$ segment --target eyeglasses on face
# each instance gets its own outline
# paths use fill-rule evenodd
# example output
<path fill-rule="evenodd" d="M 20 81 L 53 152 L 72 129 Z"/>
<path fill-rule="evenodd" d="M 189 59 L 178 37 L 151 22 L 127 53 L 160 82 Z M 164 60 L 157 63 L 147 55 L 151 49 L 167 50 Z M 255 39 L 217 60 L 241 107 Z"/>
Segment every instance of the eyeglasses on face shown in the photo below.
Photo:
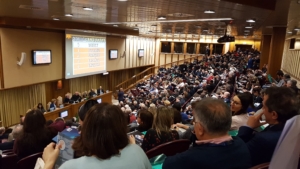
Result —
<path fill-rule="evenodd" d="M 235 105 L 240 105 L 240 103 L 236 101 L 232 100 L 231 99 L 231 103 L 233 103 Z"/>

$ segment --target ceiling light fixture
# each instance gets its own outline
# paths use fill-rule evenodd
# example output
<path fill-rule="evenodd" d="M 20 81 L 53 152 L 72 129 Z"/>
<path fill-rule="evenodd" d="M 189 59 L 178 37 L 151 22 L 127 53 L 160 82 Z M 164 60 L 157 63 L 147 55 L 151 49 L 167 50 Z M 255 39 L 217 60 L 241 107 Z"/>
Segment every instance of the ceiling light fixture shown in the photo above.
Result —
<path fill-rule="evenodd" d="M 246 20 L 246 22 L 252 23 L 257 22 L 253 19 L 250 19 Z"/>
<path fill-rule="evenodd" d="M 140 30 L 138 28 L 134 28 L 133 30 Z"/>
<path fill-rule="evenodd" d="M 250 26 L 247 26 L 244 28 L 248 29 L 252 29 L 254 27 Z"/>
<path fill-rule="evenodd" d="M 59 20 L 59 18 L 53 18 L 53 20 Z"/>
<path fill-rule="evenodd" d="M 92 11 L 93 9 L 89 7 L 83 7 L 83 10 Z"/>
<path fill-rule="evenodd" d="M 204 29 L 203 31 L 207 32 L 209 30 Z"/>
<path fill-rule="evenodd" d="M 118 25 L 113 25 L 113 27 L 118 27 Z"/>
<path fill-rule="evenodd" d="M 159 20 L 163 20 L 167 18 L 164 16 L 159 16 L 158 18 Z"/>
<path fill-rule="evenodd" d="M 244 32 L 250 32 L 250 30 L 244 30 Z"/>
<path fill-rule="evenodd" d="M 129 1 L 127 0 L 119 0 L 117 1 L 124 2 Z"/>
<path fill-rule="evenodd" d="M 216 12 L 212 10 L 207 10 L 205 11 L 204 12 L 204 13 L 208 14 L 212 14 Z"/>
<path fill-rule="evenodd" d="M 291 34 L 293 33 L 290 31 L 286 33 Z"/>
<path fill-rule="evenodd" d="M 300 30 L 300 28 L 296 28 L 293 30 L 298 31 Z"/>
<path fill-rule="evenodd" d="M 65 14 L 65 16 L 70 17 L 74 16 L 72 15 L 74 14 Z"/>

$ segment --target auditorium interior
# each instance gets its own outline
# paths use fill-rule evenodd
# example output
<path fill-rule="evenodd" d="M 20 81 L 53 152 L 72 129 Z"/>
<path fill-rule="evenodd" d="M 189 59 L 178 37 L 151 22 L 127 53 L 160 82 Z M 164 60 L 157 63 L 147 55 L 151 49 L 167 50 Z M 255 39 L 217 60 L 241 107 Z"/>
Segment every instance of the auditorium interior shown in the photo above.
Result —
<path fill-rule="evenodd" d="M 118 97 L 121 88 L 126 93 L 132 91 L 132 95 L 136 96 L 136 86 L 154 77 L 158 72 L 168 70 L 180 65 L 196 62 L 211 56 L 224 55 L 228 52 L 233 55 L 243 51 L 254 51 L 259 53 L 257 69 L 266 69 L 265 75 L 267 80 L 277 78 L 279 69 L 291 79 L 298 82 L 296 87 L 300 88 L 300 0 L 294 0 L 154 0 L 150 1 L 140 0 L 8 0 L 0 2 L 0 127 L 11 128 L 20 123 L 21 119 L 41 102 L 45 110 L 44 116 L 46 120 L 55 120 L 59 117 L 69 120 L 77 116 L 78 111 L 87 100 L 65 104 L 65 98 L 79 93 L 80 97 L 84 94 L 97 101 L 119 105 Z M 78 51 L 88 51 L 87 67 L 82 68 L 84 60 L 76 60 L 76 57 L 85 54 Z M 99 91 L 99 85 L 104 89 Z"/>

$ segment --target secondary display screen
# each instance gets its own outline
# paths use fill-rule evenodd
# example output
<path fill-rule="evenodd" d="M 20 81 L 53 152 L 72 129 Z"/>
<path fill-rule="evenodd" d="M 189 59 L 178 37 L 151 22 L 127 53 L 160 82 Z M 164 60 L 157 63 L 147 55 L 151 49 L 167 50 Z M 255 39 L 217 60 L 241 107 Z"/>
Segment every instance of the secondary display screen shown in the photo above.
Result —
<path fill-rule="evenodd" d="M 106 37 L 94 36 L 90 36 L 71 33 L 66 32 L 66 72 L 65 77 L 66 79 L 85 76 L 90 75 L 102 73 L 106 72 Z"/>
<path fill-rule="evenodd" d="M 34 65 L 45 64 L 50 64 L 52 61 L 51 50 L 32 50 L 32 62 Z"/>
<path fill-rule="evenodd" d="M 68 116 L 68 111 L 64 111 L 60 113 L 60 117 L 63 118 Z"/>
<path fill-rule="evenodd" d="M 117 59 L 118 57 L 118 50 L 109 50 L 109 59 Z"/>

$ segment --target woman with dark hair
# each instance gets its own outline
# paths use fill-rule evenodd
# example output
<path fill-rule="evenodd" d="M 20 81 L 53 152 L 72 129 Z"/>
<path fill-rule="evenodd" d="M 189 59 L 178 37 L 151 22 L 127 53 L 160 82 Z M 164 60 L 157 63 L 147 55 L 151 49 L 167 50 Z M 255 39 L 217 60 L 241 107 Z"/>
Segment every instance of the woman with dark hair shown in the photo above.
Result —
<path fill-rule="evenodd" d="M 14 144 L 13 151 L 19 158 L 20 159 L 33 154 L 37 153 L 42 152 L 45 147 L 52 141 L 52 138 L 56 136 L 58 131 L 62 131 L 61 130 L 57 130 L 58 125 L 63 125 L 64 127 L 64 122 L 51 123 L 53 124 L 48 127 L 46 126 L 46 122 L 45 118 L 43 114 L 40 110 L 36 109 L 35 109 L 28 112 L 25 117 L 23 125 L 23 131 L 20 136 L 19 139 L 16 139 Z"/>
<path fill-rule="evenodd" d="M 149 111 L 146 109 L 140 109 L 142 110 L 138 111 L 137 118 L 137 123 L 139 124 L 137 128 L 136 129 L 141 132 L 147 131 L 152 127 L 153 119 L 153 114 Z"/>
<path fill-rule="evenodd" d="M 37 108 L 38 109 L 43 113 L 47 112 L 46 111 L 43 106 L 42 103 L 38 103 Z"/>
<path fill-rule="evenodd" d="M 231 102 L 231 110 L 233 114 L 232 121 L 231 130 L 238 130 L 240 126 L 245 125 L 248 119 L 247 109 L 250 107 L 253 107 L 253 99 L 251 94 L 249 93 L 240 93 L 233 97 L 233 98 Z"/>
<path fill-rule="evenodd" d="M 150 169 L 152 168 L 147 157 L 141 148 L 135 144 L 130 144 L 126 131 L 127 123 L 124 114 L 118 106 L 102 103 L 92 107 L 87 113 L 81 132 L 81 135 L 74 140 L 72 147 L 76 152 L 81 153 L 82 157 L 67 161 L 60 166 L 61 169 L 103 168 L 124 169 Z M 59 144 L 55 148 L 53 143 L 47 146 L 44 151 L 43 156 L 45 163 L 44 169 L 52 169 L 55 162 L 58 156 Z"/>
<path fill-rule="evenodd" d="M 179 135 L 177 131 L 176 130 L 172 130 L 171 128 L 174 123 L 173 116 L 173 112 L 170 108 L 164 107 L 158 107 L 157 110 L 156 114 L 154 117 L 152 128 L 148 130 L 143 140 L 142 146 L 141 146 L 145 152 L 163 143 L 179 139 Z"/>
<path fill-rule="evenodd" d="M 89 100 L 82 105 L 79 109 L 78 113 L 79 119 L 79 124 L 82 125 L 85 118 L 86 114 L 91 107 L 99 103 L 95 100 L 91 100 L 93 99 Z"/>

